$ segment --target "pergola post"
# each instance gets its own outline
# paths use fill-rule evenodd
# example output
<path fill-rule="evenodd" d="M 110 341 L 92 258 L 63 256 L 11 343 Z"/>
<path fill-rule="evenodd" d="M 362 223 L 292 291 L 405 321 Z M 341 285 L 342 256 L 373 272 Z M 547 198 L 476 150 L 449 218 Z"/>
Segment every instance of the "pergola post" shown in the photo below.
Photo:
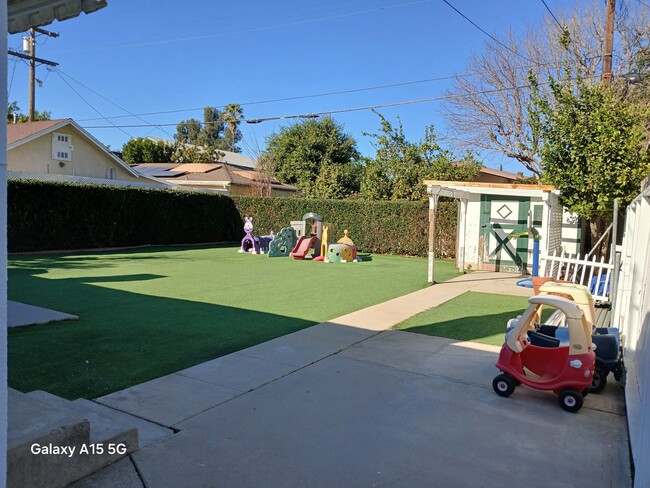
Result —
<path fill-rule="evenodd" d="M 466 236 L 467 208 L 468 199 L 462 198 L 459 201 L 458 211 L 457 240 L 458 244 L 456 258 L 457 267 L 459 272 L 464 272 L 465 268 L 465 258 Z"/>
<path fill-rule="evenodd" d="M 434 278 L 435 256 L 435 226 L 437 206 L 439 197 L 439 194 L 428 187 L 429 201 L 429 235 L 428 270 L 428 283 L 435 284 Z"/>

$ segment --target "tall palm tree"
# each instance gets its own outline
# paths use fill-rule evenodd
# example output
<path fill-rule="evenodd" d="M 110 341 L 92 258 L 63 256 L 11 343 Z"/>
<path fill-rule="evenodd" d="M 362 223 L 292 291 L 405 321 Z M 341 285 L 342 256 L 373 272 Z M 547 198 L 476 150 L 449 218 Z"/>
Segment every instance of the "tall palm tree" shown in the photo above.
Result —
<path fill-rule="evenodd" d="M 223 111 L 223 118 L 224 122 L 228 125 L 232 139 L 232 151 L 235 152 L 236 135 L 239 125 L 243 119 L 243 110 L 240 105 L 241 104 L 232 103 L 227 105 L 226 105 Z"/>

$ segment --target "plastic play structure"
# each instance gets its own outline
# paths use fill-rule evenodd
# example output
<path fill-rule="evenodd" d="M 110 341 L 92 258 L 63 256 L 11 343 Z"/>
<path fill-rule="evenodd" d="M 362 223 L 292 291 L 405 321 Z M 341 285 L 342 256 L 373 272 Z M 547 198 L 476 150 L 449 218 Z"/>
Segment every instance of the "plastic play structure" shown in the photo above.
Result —
<path fill-rule="evenodd" d="M 583 398 L 591 384 L 595 365 L 595 354 L 592 348 L 591 326 L 581 308 L 572 300 L 556 295 L 542 294 L 529 298 L 530 305 L 521 316 L 510 321 L 511 328 L 501 349 L 496 367 L 502 372 L 494 378 L 492 385 L 497 394 L 504 397 L 511 396 L 518 384 L 541 390 L 550 390 L 557 394 L 560 406 L 566 411 L 576 412 L 583 406 Z M 559 310 L 564 315 L 568 332 L 568 345 L 561 346 L 558 339 L 541 334 L 538 330 L 537 322 L 544 306 Z"/>
<path fill-rule="evenodd" d="M 618 328 L 612 327 L 594 327 L 597 322 L 595 305 L 592 295 L 586 286 L 570 283 L 560 283 L 552 281 L 543 284 L 538 291 L 542 294 L 570 297 L 583 312 L 592 329 L 592 341 L 595 346 L 596 360 L 594 374 L 589 389 L 590 393 L 600 393 L 606 385 L 609 372 L 613 373 L 615 380 L 620 381 L 624 378 L 625 370 L 623 359 L 622 347 Z M 538 332 L 560 340 L 561 346 L 567 339 L 567 330 L 562 317 L 552 317 L 548 319 L 546 324 L 539 325 Z"/>
<path fill-rule="evenodd" d="M 269 243 L 275 238 L 272 230 L 269 235 L 263 236 L 253 236 L 252 234 L 254 229 L 252 221 L 252 217 L 245 217 L 244 229 L 245 235 L 241 242 L 241 246 L 238 252 L 242 253 L 261 254 L 268 253 L 269 247 Z"/>
<path fill-rule="evenodd" d="M 269 244 L 268 257 L 274 257 L 289 256 L 290 252 L 294 245 L 294 231 L 292 227 L 285 227 L 280 230 Z"/>
<path fill-rule="evenodd" d="M 346 228 L 344 231 L 344 237 L 340 239 L 337 243 L 327 245 L 327 250 L 328 248 L 326 262 L 353 262 L 357 260 L 357 251 L 356 246 L 349 236 L 349 232 Z"/>
<path fill-rule="evenodd" d="M 350 237 L 347 228 L 344 232 L 344 236 L 335 243 L 329 241 L 333 231 L 332 223 L 323 223 L 322 217 L 315 213 L 311 212 L 304 215 L 300 221 L 291 221 L 291 226 L 282 228 L 275 236 L 272 231 L 269 236 L 253 236 L 253 226 L 251 217 L 245 217 L 244 230 L 246 234 L 242 240 L 239 252 L 266 253 L 270 257 L 290 256 L 298 260 L 310 258 L 315 261 L 334 262 L 358 262 L 356 246 Z M 308 232 L 308 220 L 313 220 Z"/>

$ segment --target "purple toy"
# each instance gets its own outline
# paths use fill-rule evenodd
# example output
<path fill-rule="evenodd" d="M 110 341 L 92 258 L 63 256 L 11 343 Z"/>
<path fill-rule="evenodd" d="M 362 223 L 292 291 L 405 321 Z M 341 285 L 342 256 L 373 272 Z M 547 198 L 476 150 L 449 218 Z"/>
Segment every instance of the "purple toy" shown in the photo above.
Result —
<path fill-rule="evenodd" d="M 245 221 L 244 226 L 245 235 L 241 242 L 241 246 L 239 251 L 240 253 L 249 252 L 253 249 L 255 253 L 255 241 L 252 235 L 253 228 L 252 217 L 245 217 Z"/>
<path fill-rule="evenodd" d="M 242 253 L 249 252 L 253 254 L 261 254 L 268 253 L 269 243 L 274 239 L 274 235 L 272 230 L 268 236 L 252 236 L 253 228 L 252 217 L 245 217 L 244 229 L 245 235 L 242 240 L 240 249 L 238 252 Z"/>

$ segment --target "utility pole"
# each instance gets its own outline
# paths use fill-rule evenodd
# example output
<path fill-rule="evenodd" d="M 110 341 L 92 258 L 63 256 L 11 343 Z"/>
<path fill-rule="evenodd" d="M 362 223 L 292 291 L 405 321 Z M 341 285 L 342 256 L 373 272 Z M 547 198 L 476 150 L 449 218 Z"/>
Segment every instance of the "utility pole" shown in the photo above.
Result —
<path fill-rule="evenodd" d="M 615 0 L 607 0 L 607 8 L 605 28 L 605 39 L 602 64 L 602 81 L 608 84 L 611 82 L 612 72 L 613 45 L 614 29 L 615 7 Z"/>
<path fill-rule="evenodd" d="M 36 57 L 35 46 L 36 46 L 36 32 L 54 38 L 59 37 L 58 33 L 48 31 L 37 27 L 31 26 L 29 29 L 29 37 L 23 40 L 28 44 L 22 48 L 29 54 L 25 54 L 10 50 L 9 49 L 7 54 L 28 60 L 30 68 L 29 85 L 29 113 L 28 118 L 29 122 L 33 122 L 35 117 L 35 95 L 36 67 L 37 63 L 44 64 L 55 67 L 59 64 L 57 63 Z"/>

